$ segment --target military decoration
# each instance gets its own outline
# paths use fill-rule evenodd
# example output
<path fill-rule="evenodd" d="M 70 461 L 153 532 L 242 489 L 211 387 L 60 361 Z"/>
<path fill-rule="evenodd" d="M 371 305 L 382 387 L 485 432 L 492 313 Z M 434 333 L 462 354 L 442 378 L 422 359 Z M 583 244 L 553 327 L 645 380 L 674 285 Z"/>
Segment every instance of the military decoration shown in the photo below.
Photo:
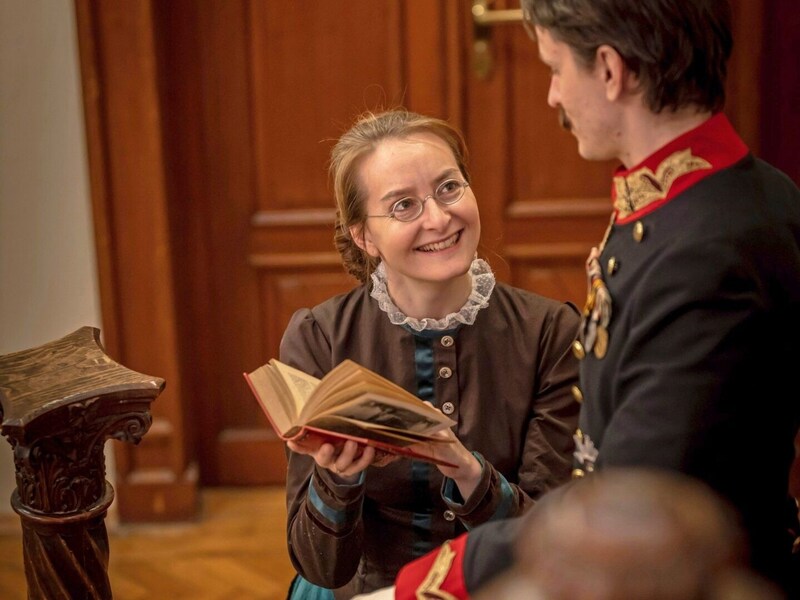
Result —
<path fill-rule="evenodd" d="M 600 263 L 600 256 L 608 238 L 614 221 L 613 215 L 600 246 L 592 249 L 586 262 L 587 284 L 588 289 L 586 302 L 583 309 L 581 326 L 579 334 L 579 341 L 583 354 L 593 353 L 597 359 L 605 358 L 609 341 L 608 327 L 610 323 L 612 312 L 612 299 L 604 280 Z"/>
<path fill-rule="evenodd" d="M 573 454 L 577 466 L 576 470 L 586 473 L 593 472 L 599 452 L 590 437 L 578 429 L 573 437 L 575 444 L 575 450 Z"/>

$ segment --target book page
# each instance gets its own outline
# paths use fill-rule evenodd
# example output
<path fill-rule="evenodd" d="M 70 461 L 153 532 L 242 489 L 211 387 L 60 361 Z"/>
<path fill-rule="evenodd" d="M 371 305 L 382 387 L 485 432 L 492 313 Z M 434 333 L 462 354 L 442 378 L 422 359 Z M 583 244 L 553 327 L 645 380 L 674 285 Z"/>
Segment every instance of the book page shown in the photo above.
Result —
<path fill-rule="evenodd" d="M 428 435 L 452 426 L 456 423 L 434 408 L 419 401 L 421 406 L 410 407 L 407 403 L 369 391 L 345 403 L 331 409 L 327 412 L 352 420 L 365 422 L 400 431 L 407 431 L 418 434 Z"/>
<path fill-rule="evenodd" d="M 276 385 L 269 371 L 267 364 L 246 375 L 245 378 L 263 411 L 278 435 L 282 437 L 292 428 L 293 421 L 296 416 L 295 405 L 287 391 Z"/>
<path fill-rule="evenodd" d="M 300 415 L 303 409 L 319 384 L 320 380 L 298 369 L 292 367 L 275 359 L 271 359 L 268 364 L 280 377 L 286 386 L 295 404 L 295 414 Z"/>
<path fill-rule="evenodd" d="M 400 401 L 406 400 L 414 406 L 421 402 L 417 397 L 400 386 L 369 369 L 350 360 L 345 360 L 336 367 L 321 380 L 317 394 L 321 397 L 326 398 L 352 386 L 356 382 L 368 383 L 375 391 L 387 396 L 393 397 Z"/>
<path fill-rule="evenodd" d="M 349 360 L 343 361 L 321 380 L 272 358 L 266 367 L 274 388 L 286 387 L 282 396 L 294 399 L 296 415 L 292 423 L 296 428 L 312 424 L 322 429 L 326 418 L 336 415 L 340 426 L 347 424 L 348 429 L 356 426 L 373 431 L 376 436 L 380 429 L 387 435 L 398 435 L 412 438 L 421 436 L 425 437 L 456 424 L 452 420 L 408 391 L 370 370 Z"/>
<path fill-rule="evenodd" d="M 365 367 L 350 360 L 345 360 L 323 377 L 314 393 L 300 415 L 300 422 L 305 422 L 314 415 L 331 410 L 334 405 L 347 401 L 356 396 L 368 392 L 395 399 L 396 403 L 407 404 L 410 410 L 415 411 L 421 410 L 427 413 L 433 409 L 407 390 Z"/>
<path fill-rule="evenodd" d="M 354 438 L 363 442 L 367 440 L 373 440 L 400 446 L 407 446 L 421 441 L 412 437 L 401 436 L 385 432 L 379 429 L 373 430 L 365 426 L 365 423 L 340 417 L 336 415 L 324 415 L 324 416 L 314 419 L 307 425 L 317 430 L 331 432 L 350 438 Z"/>
<path fill-rule="evenodd" d="M 300 422 L 305 423 L 304 418 L 312 418 L 324 414 L 337 414 L 351 418 L 394 427 L 399 430 L 431 431 L 441 429 L 437 424 L 452 426 L 453 422 L 439 411 L 404 390 L 402 399 L 390 394 L 397 393 L 392 389 L 388 389 L 384 386 L 376 386 L 370 381 L 356 380 L 348 387 L 341 387 L 333 392 L 322 401 L 317 403 L 312 414 L 306 408 L 300 418 Z M 394 420 L 394 424 L 390 424 L 390 420 Z"/>
<path fill-rule="evenodd" d="M 357 424 L 364 432 L 364 437 L 372 438 L 376 435 L 383 435 L 394 438 L 420 443 L 425 442 L 445 444 L 451 443 L 451 440 L 442 438 L 433 434 L 428 434 L 413 432 L 405 429 L 401 430 L 391 427 L 364 421 L 355 421 L 343 416 L 333 414 L 328 417 L 322 417 L 338 420 L 344 422 Z"/>

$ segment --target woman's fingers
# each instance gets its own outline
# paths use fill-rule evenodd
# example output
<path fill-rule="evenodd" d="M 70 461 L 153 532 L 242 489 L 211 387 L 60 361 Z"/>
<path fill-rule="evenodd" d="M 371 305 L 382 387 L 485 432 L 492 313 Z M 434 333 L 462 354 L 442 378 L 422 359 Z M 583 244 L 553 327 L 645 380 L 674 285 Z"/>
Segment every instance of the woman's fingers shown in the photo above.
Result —
<path fill-rule="evenodd" d="M 357 474 L 368 466 L 374 456 L 374 449 L 369 447 L 363 447 L 351 440 L 347 440 L 338 455 L 334 458 L 331 469 L 336 473 L 345 476 L 351 476 Z"/>
<path fill-rule="evenodd" d="M 311 456 L 320 467 L 328 470 L 341 477 L 353 477 L 372 464 L 379 466 L 390 463 L 393 457 L 389 458 L 382 453 L 377 454 L 373 447 L 361 445 L 352 440 L 348 440 L 342 444 L 319 443 L 319 440 L 311 441 L 305 440 L 301 441 L 287 441 L 287 446 L 294 452 Z"/>

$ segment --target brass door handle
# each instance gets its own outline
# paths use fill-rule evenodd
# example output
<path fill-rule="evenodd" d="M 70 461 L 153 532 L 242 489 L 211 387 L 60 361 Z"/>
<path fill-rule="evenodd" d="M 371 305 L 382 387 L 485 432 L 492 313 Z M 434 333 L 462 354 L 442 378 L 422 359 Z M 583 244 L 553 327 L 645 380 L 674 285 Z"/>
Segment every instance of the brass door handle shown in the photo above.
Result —
<path fill-rule="evenodd" d="M 523 9 L 490 10 L 488 6 L 488 0 L 473 0 L 472 7 L 473 21 L 476 26 L 485 27 L 489 26 L 513 23 L 521 23 L 523 20 Z"/>
<path fill-rule="evenodd" d="M 522 9 L 493 10 L 489 9 L 489 0 L 473 0 L 471 10 L 473 17 L 473 40 L 472 67 L 478 79 L 487 80 L 493 67 L 493 61 L 490 42 L 491 38 L 490 28 L 497 25 L 520 23 L 523 21 L 523 13 Z"/>

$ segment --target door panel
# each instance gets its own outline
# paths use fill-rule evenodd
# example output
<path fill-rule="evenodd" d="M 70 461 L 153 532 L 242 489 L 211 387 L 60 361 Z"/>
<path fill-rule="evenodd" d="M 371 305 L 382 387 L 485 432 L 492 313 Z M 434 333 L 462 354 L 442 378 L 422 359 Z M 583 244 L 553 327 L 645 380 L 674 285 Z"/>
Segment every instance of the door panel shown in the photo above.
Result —
<path fill-rule="evenodd" d="M 557 299 L 581 302 L 585 293 L 583 262 L 590 247 L 599 241 L 610 214 L 608 194 L 611 163 L 588 163 L 578 156 L 574 138 L 557 126 L 557 112 L 546 104 L 550 73 L 538 58 L 537 48 L 519 24 L 495 27 L 491 32 L 490 47 L 494 60 L 489 79 L 483 79 L 469 73 L 466 102 L 469 107 L 465 126 L 472 157 L 474 188 L 481 204 L 484 250 L 499 276 L 517 286 Z"/>
<path fill-rule="evenodd" d="M 281 335 L 292 313 L 300 307 L 312 306 L 355 285 L 355 280 L 345 274 L 332 243 L 334 208 L 325 170 L 332 145 L 358 112 L 403 104 L 412 109 L 446 116 L 455 96 L 451 93 L 458 83 L 453 62 L 458 31 L 441 27 L 458 7 L 451 2 L 406 1 L 384 2 L 362 0 L 348 3 L 251 3 L 249 27 L 252 73 L 252 109 L 256 166 L 255 206 L 249 222 L 247 261 L 258 284 L 258 310 L 260 353 L 247 368 L 254 368 L 277 354 Z M 264 442 L 257 454 L 268 457 L 269 471 L 260 470 L 256 461 L 251 473 L 232 472 L 223 462 L 208 480 L 225 484 L 283 480 L 283 448 L 266 429 L 265 418 L 240 412 L 238 422 L 230 425 L 238 431 L 258 429 L 247 437 Z M 240 440 L 230 435 L 219 444 L 234 445 Z M 255 412 L 255 404 L 245 397 L 240 400 Z M 442 58 L 434 66 L 430 59 L 432 51 Z M 426 40 L 421 47 L 410 40 Z"/>

